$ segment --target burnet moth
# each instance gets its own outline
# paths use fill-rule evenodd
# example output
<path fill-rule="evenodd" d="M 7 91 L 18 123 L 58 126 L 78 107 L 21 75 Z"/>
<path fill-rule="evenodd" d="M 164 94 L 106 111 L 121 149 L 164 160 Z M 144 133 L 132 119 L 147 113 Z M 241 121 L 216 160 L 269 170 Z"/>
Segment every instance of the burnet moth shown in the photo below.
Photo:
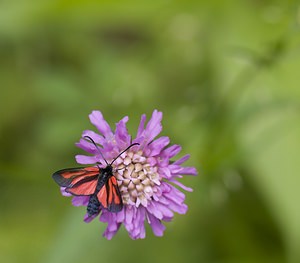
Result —
<path fill-rule="evenodd" d="M 122 210 L 123 206 L 121 194 L 118 187 L 117 180 L 114 175 L 112 164 L 125 152 L 132 147 L 140 144 L 136 143 L 132 144 L 124 150 L 115 158 L 109 163 L 106 161 L 97 145 L 91 137 L 86 136 L 84 137 L 92 142 L 102 157 L 106 164 L 106 168 L 100 168 L 99 166 L 74 168 L 68 168 L 57 171 L 52 176 L 54 180 L 59 186 L 64 187 L 66 192 L 76 196 L 89 196 L 89 201 L 87 207 L 87 213 L 89 217 L 93 216 L 99 213 L 101 209 L 106 209 L 111 212 L 118 212 Z"/>

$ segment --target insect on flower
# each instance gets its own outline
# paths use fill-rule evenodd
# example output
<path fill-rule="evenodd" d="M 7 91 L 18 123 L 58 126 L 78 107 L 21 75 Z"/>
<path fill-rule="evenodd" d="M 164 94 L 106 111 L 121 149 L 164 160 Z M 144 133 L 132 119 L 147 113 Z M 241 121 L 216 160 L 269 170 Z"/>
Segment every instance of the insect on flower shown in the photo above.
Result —
<path fill-rule="evenodd" d="M 98 147 L 92 138 L 86 135 L 85 138 L 89 139 L 103 158 L 106 164 L 105 168 L 96 167 L 74 168 L 68 168 L 57 171 L 52 176 L 56 183 L 62 187 L 65 187 L 65 191 L 75 196 L 89 196 L 89 199 L 87 207 L 87 213 L 89 217 L 96 215 L 100 212 L 100 207 L 106 209 L 111 212 L 118 212 L 122 210 L 123 206 L 122 198 L 118 186 L 117 181 L 113 174 L 113 169 L 112 165 L 121 155 L 132 147 L 140 143 L 133 143 L 124 150 L 110 163 L 106 161 Z"/>
<path fill-rule="evenodd" d="M 154 235 L 162 236 L 165 229 L 163 222 L 168 222 L 172 220 L 175 212 L 179 214 L 185 214 L 188 208 L 185 202 L 185 194 L 179 188 L 189 192 L 193 190 L 178 181 L 186 175 L 197 175 L 197 170 L 193 167 L 182 166 L 190 158 L 187 154 L 176 160 L 172 159 L 182 150 L 180 145 L 170 145 L 170 139 L 166 136 L 157 137 L 162 130 L 162 112 L 154 110 L 150 119 L 146 124 L 146 115 L 142 115 L 135 137 L 130 136 L 126 126 L 128 119 L 127 115 L 117 123 L 114 132 L 106 121 L 100 111 L 93 111 L 89 116 L 91 123 L 97 128 L 98 133 L 91 130 L 85 130 L 76 145 L 89 154 L 85 155 L 76 155 L 76 162 L 82 165 L 95 165 L 81 168 L 64 169 L 54 173 L 53 178 L 61 187 L 61 191 L 64 196 L 73 196 L 72 201 L 73 206 L 87 206 L 87 212 L 84 218 L 84 222 L 90 222 L 98 216 L 100 221 L 107 223 L 107 227 L 103 235 L 110 240 L 118 231 L 123 224 L 132 239 L 146 238 L 145 221 L 151 226 Z"/>

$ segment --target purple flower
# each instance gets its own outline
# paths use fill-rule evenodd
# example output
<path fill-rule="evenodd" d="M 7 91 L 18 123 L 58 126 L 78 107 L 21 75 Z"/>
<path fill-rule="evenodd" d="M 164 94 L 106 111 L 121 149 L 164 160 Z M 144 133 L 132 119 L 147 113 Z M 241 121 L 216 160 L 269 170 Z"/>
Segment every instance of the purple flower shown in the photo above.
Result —
<path fill-rule="evenodd" d="M 120 156 L 113 164 L 114 171 L 114 175 L 117 179 L 124 206 L 120 212 L 114 213 L 102 208 L 100 214 L 100 221 L 108 223 L 104 235 L 107 239 L 111 239 L 123 224 L 132 239 L 145 238 L 145 230 L 144 221 L 148 222 L 156 236 L 162 236 L 165 228 L 161 221 L 171 221 L 175 213 L 186 214 L 188 205 L 184 204 L 185 195 L 175 187 L 175 185 L 187 191 L 193 191 L 176 180 L 184 175 L 196 175 L 198 171 L 193 167 L 185 167 L 181 165 L 189 158 L 189 154 L 184 156 L 175 162 L 169 161 L 181 151 L 181 147 L 177 145 L 168 146 L 170 142 L 169 138 L 165 136 L 154 139 L 162 130 L 161 119 L 162 121 L 162 112 L 155 110 L 145 128 L 146 116 L 142 115 L 136 138 L 132 140 L 131 136 L 128 133 L 126 126 L 128 119 L 127 115 L 117 123 L 115 132 L 113 132 L 100 111 L 93 111 L 89 116 L 91 123 L 98 129 L 100 135 L 90 130 L 84 131 L 80 140 L 76 145 L 92 155 L 76 155 L 76 161 L 81 164 L 86 164 L 105 163 L 102 157 L 92 143 L 84 139 L 84 136 L 90 136 L 96 143 L 100 145 L 102 154 L 108 163 L 115 158 L 118 154 L 132 143 L 139 143 L 139 145 L 131 148 Z M 75 196 L 72 201 L 73 205 L 78 206 L 88 204 L 89 196 Z M 91 221 L 95 216 L 91 218 L 86 215 L 84 220 L 87 222 Z"/>

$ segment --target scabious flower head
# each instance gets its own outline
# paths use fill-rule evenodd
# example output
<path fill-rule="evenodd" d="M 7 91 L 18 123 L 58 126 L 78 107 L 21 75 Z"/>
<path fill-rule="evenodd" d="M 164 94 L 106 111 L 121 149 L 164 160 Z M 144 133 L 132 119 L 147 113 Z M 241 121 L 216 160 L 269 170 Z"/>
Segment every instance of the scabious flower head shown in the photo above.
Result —
<path fill-rule="evenodd" d="M 94 132 L 90 130 L 84 131 L 80 140 L 76 145 L 92 155 L 76 155 L 76 161 L 80 164 L 85 164 L 105 163 L 101 155 L 97 150 L 92 143 L 84 139 L 84 136 L 88 136 L 101 146 L 101 151 L 104 158 L 109 162 L 115 158 L 118 154 L 132 143 L 140 143 L 125 152 L 113 163 L 114 175 L 117 179 L 124 206 L 120 212 L 114 213 L 104 209 L 100 209 L 100 221 L 107 223 L 107 227 L 103 235 L 108 239 L 112 238 L 123 223 L 132 239 L 145 238 L 145 220 L 149 223 L 153 231 L 156 236 L 162 236 L 165 228 L 161 221 L 170 221 L 173 217 L 175 212 L 182 214 L 187 213 L 187 206 L 184 202 L 186 196 L 174 186 L 178 186 L 187 191 L 193 191 L 176 180 L 184 175 L 196 175 L 198 171 L 193 167 L 185 167 L 181 165 L 190 157 L 186 155 L 174 162 L 169 160 L 181 152 L 181 147 L 177 145 L 168 146 L 170 142 L 169 138 L 165 136 L 155 139 L 162 129 L 161 121 L 162 119 L 162 112 L 155 110 L 145 128 L 146 116 L 142 115 L 136 136 L 133 140 L 129 134 L 126 127 L 128 119 L 127 115 L 116 124 L 116 130 L 113 132 L 100 111 L 93 111 L 89 116 L 91 122 L 98 130 L 100 134 Z M 89 196 L 75 196 L 72 201 L 73 205 L 77 206 L 82 205 L 86 206 L 89 200 Z M 97 216 L 91 218 L 86 215 L 85 220 L 87 223 Z"/>

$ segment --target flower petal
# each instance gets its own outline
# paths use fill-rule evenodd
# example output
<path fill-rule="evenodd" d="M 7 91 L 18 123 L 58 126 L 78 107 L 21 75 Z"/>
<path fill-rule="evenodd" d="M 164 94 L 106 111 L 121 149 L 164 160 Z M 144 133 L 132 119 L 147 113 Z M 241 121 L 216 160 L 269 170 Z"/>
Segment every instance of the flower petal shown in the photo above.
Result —
<path fill-rule="evenodd" d="M 73 195 L 65 191 L 66 187 L 60 187 L 61 194 L 64 196 L 69 197 Z"/>
<path fill-rule="evenodd" d="M 182 168 L 178 173 L 182 175 L 197 175 L 197 171 L 195 167 L 182 167 Z"/>
<path fill-rule="evenodd" d="M 179 214 L 184 214 L 186 213 L 188 209 L 187 205 L 183 203 L 179 205 L 175 203 L 171 202 L 169 204 L 169 208 L 173 211 Z"/>
<path fill-rule="evenodd" d="M 172 164 L 176 165 L 180 165 L 186 161 L 190 158 L 190 155 L 188 154 L 186 155 L 181 158 L 177 160 Z"/>
<path fill-rule="evenodd" d="M 103 145 L 103 144 L 105 141 L 104 137 L 98 134 L 93 131 L 90 130 L 86 130 L 82 133 L 82 137 L 88 136 L 92 138 L 95 142 L 96 143 L 102 145 Z"/>
<path fill-rule="evenodd" d="M 121 225 L 122 224 L 117 224 L 117 229 L 115 231 L 111 231 L 111 230 L 107 228 L 103 234 L 103 235 L 107 240 L 111 240 L 113 236 L 117 233 Z"/>
<path fill-rule="evenodd" d="M 174 165 L 174 163 L 168 166 L 173 176 L 174 175 L 197 175 L 197 170 L 193 167 L 183 167 L 178 165 Z"/>
<path fill-rule="evenodd" d="M 181 183 L 175 180 L 171 179 L 169 179 L 169 181 L 180 187 L 185 190 L 191 192 L 193 191 L 193 189 L 185 186 Z"/>
<path fill-rule="evenodd" d="M 109 137 L 113 135 L 113 134 L 109 125 L 104 119 L 102 113 L 99 111 L 92 111 L 92 112 L 89 116 L 91 122 L 105 137 Z"/>
<path fill-rule="evenodd" d="M 160 167 L 158 171 L 160 175 L 161 176 L 164 178 L 167 178 L 168 179 L 172 178 L 172 175 L 170 170 L 169 167 L 161 167 L 161 169 Z"/>
<path fill-rule="evenodd" d="M 165 136 L 158 138 L 158 139 L 151 142 L 148 146 L 150 153 L 149 152 L 148 156 L 155 156 L 159 155 L 164 148 L 170 143 L 170 139 L 166 136 Z"/>
<path fill-rule="evenodd" d="M 95 156 L 78 155 L 77 155 L 75 157 L 77 163 L 82 164 L 93 164 L 97 163 L 98 159 L 97 161 L 98 158 Z"/>
<path fill-rule="evenodd" d="M 128 120 L 128 117 L 126 116 L 116 124 L 115 137 L 116 142 L 120 149 L 122 149 L 126 147 L 130 144 L 131 137 L 128 133 L 127 129 L 126 124 Z"/>
<path fill-rule="evenodd" d="M 146 215 L 146 211 L 142 206 L 140 209 L 136 209 L 135 216 L 135 218 L 133 222 L 133 227 L 132 231 L 129 232 L 130 236 L 132 239 L 136 239 L 141 238 L 141 239 L 145 237 L 145 228 L 144 223 Z"/>
<path fill-rule="evenodd" d="M 178 154 L 181 150 L 181 146 L 179 145 L 173 145 L 163 150 L 162 155 L 163 156 L 166 158 L 170 159 Z"/>
<path fill-rule="evenodd" d="M 75 206 L 87 206 L 87 205 L 89 201 L 89 196 L 74 196 L 72 200 L 72 204 Z"/>
<path fill-rule="evenodd" d="M 151 118 L 146 126 L 144 130 L 144 126 L 146 118 L 145 115 L 142 116 L 140 124 L 138 129 L 137 138 L 133 141 L 141 144 L 140 148 L 144 147 L 149 143 L 161 132 L 162 128 L 161 122 L 162 118 L 162 112 L 157 112 L 159 111 L 155 110 L 154 111 Z"/>
<path fill-rule="evenodd" d="M 138 137 L 142 136 L 143 131 L 144 133 L 144 128 L 146 119 L 146 115 L 144 113 L 141 117 L 140 123 L 138 129 L 137 133 L 136 138 L 140 138 Z"/>
<path fill-rule="evenodd" d="M 161 222 L 161 221 L 157 219 L 157 218 L 150 214 L 148 214 L 148 222 L 150 225 L 154 234 L 154 235 L 159 236 L 163 236 L 163 233 L 165 229 L 165 227 Z"/>
<path fill-rule="evenodd" d="M 116 213 L 112 213 L 106 210 L 103 210 L 101 215 L 100 217 L 100 221 L 103 222 L 107 222 L 107 227 L 103 235 L 105 237 L 109 240 L 116 234 L 119 229 L 121 225 L 121 223 L 117 223 L 117 219 L 116 221 L 117 216 Z"/>
<path fill-rule="evenodd" d="M 147 141 L 149 142 L 152 140 L 161 132 L 162 128 L 161 122 L 162 118 L 162 112 L 160 112 L 156 110 L 154 110 L 152 114 L 152 116 L 147 125 L 145 131 Z"/>
<path fill-rule="evenodd" d="M 91 222 L 92 220 L 98 216 L 98 214 L 92 215 L 94 216 L 90 216 L 87 214 L 85 214 L 84 218 L 84 222 L 87 223 Z"/>
<path fill-rule="evenodd" d="M 131 238 L 135 239 L 135 235 L 132 233 L 135 232 L 135 224 L 134 224 L 137 220 L 137 209 L 133 206 L 127 206 L 123 209 L 125 209 L 125 217 L 124 222 L 123 222 L 126 229 L 131 237 Z"/>
<path fill-rule="evenodd" d="M 97 150 L 95 146 L 90 142 L 85 139 L 81 138 L 78 143 L 75 143 L 76 146 L 82 149 L 87 152 L 92 154 L 96 154 L 97 152 Z"/>

